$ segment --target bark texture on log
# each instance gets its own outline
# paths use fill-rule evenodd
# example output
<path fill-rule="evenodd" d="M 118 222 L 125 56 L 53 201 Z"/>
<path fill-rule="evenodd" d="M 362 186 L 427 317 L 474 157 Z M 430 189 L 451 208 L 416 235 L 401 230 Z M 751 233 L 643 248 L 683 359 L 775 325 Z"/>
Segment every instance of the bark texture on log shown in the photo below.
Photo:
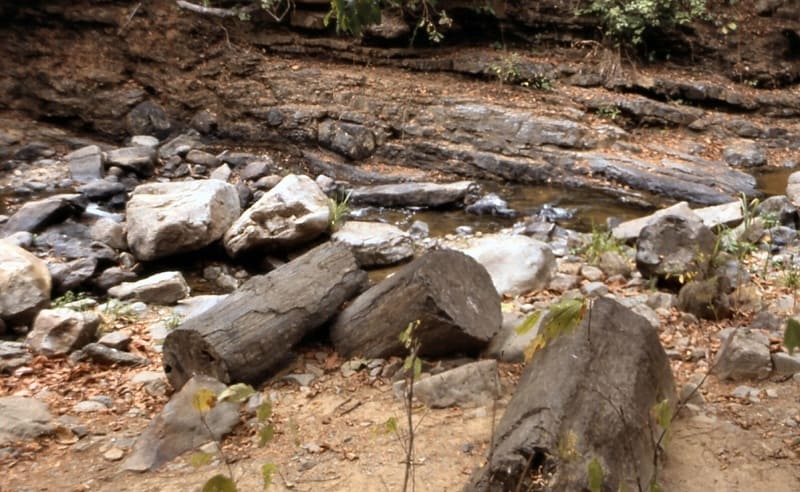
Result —
<path fill-rule="evenodd" d="M 650 481 L 654 476 L 654 448 L 660 431 L 652 416 L 654 406 L 665 399 L 675 409 L 675 386 L 669 363 L 656 332 L 645 319 L 613 300 L 598 298 L 574 334 L 559 336 L 534 355 L 524 371 L 516 391 L 497 428 L 495 444 L 490 463 L 475 472 L 465 491 L 501 491 L 519 489 L 518 485 L 522 480 L 522 490 L 528 490 L 535 470 L 543 471 L 546 482 L 544 490 L 559 491 L 588 490 L 588 465 L 596 458 L 603 470 L 602 490 L 648 490 Z"/>
<path fill-rule="evenodd" d="M 344 302 L 356 295 L 366 287 L 367 274 L 359 268 L 349 247 L 335 243 L 326 243 L 265 275 L 253 277 L 222 302 L 201 315 L 188 319 L 165 339 L 163 350 L 164 369 L 171 385 L 178 389 L 195 374 L 209 375 L 225 383 L 240 382 L 257 383 L 267 378 L 276 367 L 286 360 L 292 348 L 307 334 L 330 319 Z"/>
<path fill-rule="evenodd" d="M 331 335 L 336 350 L 344 356 L 384 357 L 403 354 L 406 350 L 397 338 L 412 321 L 419 320 L 420 324 L 415 333 L 421 343 L 420 355 L 437 357 L 460 353 L 472 353 L 482 349 L 499 329 L 501 322 L 500 298 L 486 269 L 470 257 L 460 252 L 443 250 L 430 252 L 406 266 L 394 275 L 375 286 L 360 296 L 340 314 L 332 328 Z"/>

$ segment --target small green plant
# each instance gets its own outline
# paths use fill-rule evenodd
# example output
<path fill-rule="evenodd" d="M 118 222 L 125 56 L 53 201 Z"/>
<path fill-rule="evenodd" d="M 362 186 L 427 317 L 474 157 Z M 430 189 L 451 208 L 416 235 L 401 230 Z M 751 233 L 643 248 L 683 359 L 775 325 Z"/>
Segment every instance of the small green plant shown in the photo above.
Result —
<path fill-rule="evenodd" d="M 62 295 L 52 300 L 51 304 L 53 308 L 60 308 L 72 303 L 83 300 L 89 298 L 88 294 L 84 292 L 78 292 L 77 294 L 71 290 L 69 290 Z"/>
<path fill-rule="evenodd" d="M 541 330 L 524 351 L 525 361 L 530 360 L 536 352 L 544 348 L 549 342 L 562 335 L 572 333 L 583 319 L 589 306 L 589 302 L 583 297 L 576 299 L 565 299 L 551 305 L 545 312 L 537 311 L 524 320 L 522 324 L 515 330 L 518 335 L 523 335 L 532 329 L 538 322 L 541 317 L 545 315 Z"/>
<path fill-rule="evenodd" d="M 350 190 L 343 199 L 339 200 L 333 198 L 329 198 L 329 223 L 331 230 L 338 230 L 344 222 L 345 218 L 350 211 L 349 202 L 352 192 Z"/>
<path fill-rule="evenodd" d="M 596 113 L 599 117 L 613 121 L 615 121 L 619 117 L 621 113 L 620 109 L 614 106 L 605 106 L 597 109 Z"/>
<path fill-rule="evenodd" d="M 177 328 L 181 323 L 183 319 L 180 315 L 176 313 L 172 313 L 172 314 L 163 320 L 163 323 L 166 328 L 171 331 Z"/>
<path fill-rule="evenodd" d="M 521 82 L 521 78 L 520 65 L 521 63 L 519 54 L 515 52 L 510 53 L 506 53 L 501 59 L 494 62 L 489 65 L 489 68 L 497 79 L 499 84 Z"/>
<path fill-rule="evenodd" d="M 207 415 L 218 403 L 223 402 L 243 403 L 256 392 L 250 385 L 238 383 L 228 387 L 217 395 L 212 391 L 203 387 L 192 396 L 192 404 L 194 409 L 199 412 L 200 420 L 208 434 L 213 439 L 214 435 L 207 421 Z M 202 488 L 202 492 L 237 492 L 237 487 L 232 468 L 221 446 L 218 449 L 222 462 L 227 466 L 228 475 L 218 474 L 206 481 Z M 259 430 L 259 447 L 265 446 L 274 437 L 274 427 L 267 421 L 271 418 L 272 410 L 270 402 L 266 401 L 258 407 L 256 414 Z M 278 472 L 277 466 L 272 463 L 267 463 L 261 466 L 262 481 L 264 490 L 271 485 L 274 473 Z M 214 456 L 204 452 L 196 452 L 191 459 L 192 466 L 198 467 L 209 463 Z"/>
<path fill-rule="evenodd" d="M 589 242 L 577 249 L 577 253 L 585 257 L 588 262 L 592 263 L 596 263 L 602 254 L 608 252 L 613 252 L 620 253 L 623 249 L 623 244 L 614 236 L 612 231 L 603 229 L 593 224 Z"/>

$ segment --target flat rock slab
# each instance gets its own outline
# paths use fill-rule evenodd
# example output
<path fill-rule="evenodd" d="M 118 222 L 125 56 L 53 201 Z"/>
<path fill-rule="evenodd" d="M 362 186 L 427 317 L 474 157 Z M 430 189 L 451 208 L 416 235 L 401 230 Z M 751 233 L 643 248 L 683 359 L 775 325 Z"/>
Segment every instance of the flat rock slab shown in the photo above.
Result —
<path fill-rule="evenodd" d="M 395 226 L 377 222 L 347 221 L 339 230 L 332 235 L 332 240 L 344 243 L 351 248 L 359 264 L 363 267 L 390 265 L 401 262 L 414 256 L 414 249 L 410 236 Z"/>
<path fill-rule="evenodd" d="M 16 396 L 5 396 L 0 398 L 0 444 L 12 441 L 26 439 L 33 439 L 45 435 L 51 434 L 55 429 L 52 416 L 46 404 L 38 399 Z"/>
<path fill-rule="evenodd" d="M 464 200 L 468 194 L 477 190 L 477 185 L 471 181 L 458 181 L 460 182 L 446 183 L 416 182 L 359 187 L 350 190 L 350 203 L 357 205 L 368 205 L 388 207 L 427 207 L 431 208 L 463 204 Z"/>
<path fill-rule="evenodd" d="M 0 237 L 20 231 L 37 232 L 52 224 L 58 223 L 69 217 L 80 213 L 86 208 L 87 202 L 80 194 L 59 194 L 39 200 L 26 202 L 0 229 Z"/>
<path fill-rule="evenodd" d="M 499 329 L 501 323 L 500 298 L 487 271 L 474 259 L 458 251 L 442 250 L 430 252 L 410 263 L 357 298 L 340 314 L 331 330 L 331 338 L 337 351 L 346 358 L 356 355 L 374 358 L 405 354 L 405 349 L 398 339 L 398 335 L 417 319 L 420 323 L 415 332 L 421 344 L 421 355 L 434 357 L 481 351 Z"/>
<path fill-rule="evenodd" d="M 430 408 L 445 408 L 453 406 L 464 408 L 476 407 L 488 404 L 499 397 L 501 387 L 497 373 L 497 360 L 485 360 L 463 365 L 445 372 L 428 377 L 419 381 L 414 384 L 414 396 Z"/>
<path fill-rule="evenodd" d="M 171 272 L 162 272 L 141 280 L 134 282 L 125 282 L 119 285 L 113 287 L 108 290 L 109 296 L 121 299 L 134 299 L 149 303 L 165 305 L 173 304 L 189 295 L 189 288 L 183 276 L 180 272 L 175 271 Z"/>
<path fill-rule="evenodd" d="M 125 470 L 142 472 L 155 469 L 186 451 L 197 448 L 209 441 L 218 441 L 240 422 L 238 405 L 230 402 L 219 402 L 204 416 L 205 424 L 201 418 L 200 412 L 193 407 L 192 399 L 201 389 L 208 389 L 218 396 L 227 386 L 211 377 L 198 375 L 188 381 L 180 391 L 173 395 L 160 414 L 151 421 L 148 427 L 137 440 L 131 454 L 122 465 Z"/>

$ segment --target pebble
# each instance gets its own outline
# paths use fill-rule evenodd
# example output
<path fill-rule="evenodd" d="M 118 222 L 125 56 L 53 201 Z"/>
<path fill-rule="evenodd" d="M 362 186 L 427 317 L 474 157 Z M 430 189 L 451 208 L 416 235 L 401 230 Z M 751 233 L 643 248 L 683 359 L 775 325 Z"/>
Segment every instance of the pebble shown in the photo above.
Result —
<path fill-rule="evenodd" d="M 100 411 L 104 411 L 108 409 L 106 405 L 98 401 L 90 400 L 86 400 L 78 403 L 73 406 L 72 411 L 76 413 L 92 413 Z"/>
<path fill-rule="evenodd" d="M 750 397 L 753 393 L 758 394 L 758 390 L 752 387 L 745 385 L 740 385 L 735 388 L 731 393 L 731 397 L 732 396 L 739 399 L 746 399 Z"/>
<path fill-rule="evenodd" d="M 113 447 L 107 451 L 103 455 L 104 459 L 111 461 L 118 461 L 123 458 L 125 453 L 121 448 Z"/>

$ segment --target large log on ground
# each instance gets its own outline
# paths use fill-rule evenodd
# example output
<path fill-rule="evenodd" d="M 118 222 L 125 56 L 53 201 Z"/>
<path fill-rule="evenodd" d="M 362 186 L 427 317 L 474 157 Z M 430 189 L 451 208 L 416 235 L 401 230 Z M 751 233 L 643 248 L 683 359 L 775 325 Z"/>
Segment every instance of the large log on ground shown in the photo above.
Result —
<path fill-rule="evenodd" d="M 602 491 L 648 490 L 654 474 L 654 451 L 660 432 L 652 413 L 658 403 L 667 400 L 671 410 L 675 408 L 675 385 L 667 357 L 660 343 L 657 333 L 645 319 L 613 300 L 599 297 L 574 333 L 558 336 L 533 356 L 525 369 L 515 393 L 495 432 L 496 437 L 490 463 L 475 472 L 465 491 L 547 490 L 562 491 L 589 490 L 589 468 L 594 459 L 602 468 Z M 541 480 L 533 487 L 535 479 Z"/>
<path fill-rule="evenodd" d="M 343 303 L 366 288 L 367 274 L 360 269 L 348 247 L 335 243 L 326 243 L 265 275 L 253 277 L 223 301 L 201 315 L 188 319 L 166 337 L 163 347 L 163 366 L 170 383 L 177 390 L 195 374 L 209 375 L 225 383 L 238 382 L 258 383 L 268 377 L 273 370 L 286 360 L 292 347 L 306 335 L 332 317 Z"/>
<path fill-rule="evenodd" d="M 499 329 L 501 322 L 500 298 L 487 271 L 472 258 L 460 252 L 444 250 L 429 252 L 361 295 L 340 314 L 331 330 L 331 337 L 337 351 L 344 356 L 384 357 L 403 354 L 406 350 L 397 337 L 412 322 L 419 320 L 420 324 L 415 333 L 421 344 L 421 355 L 434 357 L 462 353 L 476 353 L 485 346 Z"/>

